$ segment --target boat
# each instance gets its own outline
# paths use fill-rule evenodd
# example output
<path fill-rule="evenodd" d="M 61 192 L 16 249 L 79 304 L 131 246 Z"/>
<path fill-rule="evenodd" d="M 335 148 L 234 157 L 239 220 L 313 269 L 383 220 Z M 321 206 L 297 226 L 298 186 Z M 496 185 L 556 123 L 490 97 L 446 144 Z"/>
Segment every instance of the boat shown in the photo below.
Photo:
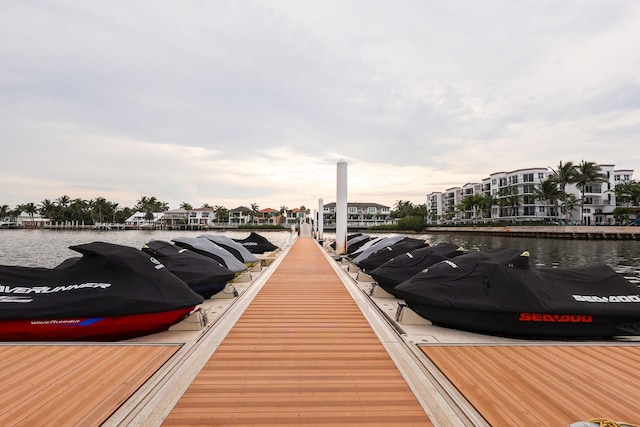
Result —
<path fill-rule="evenodd" d="M 259 259 L 246 248 L 242 245 L 227 236 L 215 234 L 205 234 L 197 237 L 207 239 L 215 243 L 235 256 L 240 261 L 246 265 L 251 266 L 260 261 Z"/>
<path fill-rule="evenodd" d="M 185 248 L 181 248 L 166 241 L 152 240 L 143 245 L 142 250 L 159 261 L 172 273 L 182 280 L 193 290 L 207 299 L 216 294 L 224 290 L 228 282 L 235 277 L 235 273 L 218 261 L 212 258 L 197 253 Z"/>
<path fill-rule="evenodd" d="M 371 240 L 363 245 L 354 252 L 348 255 L 353 263 L 357 265 L 377 250 L 383 248 L 383 247 L 392 245 L 404 239 L 408 236 L 402 235 L 395 235 L 397 236 L 383 237 Z"/>
<path fill-rule="evenodd" d="M 462 255 L 436 264 L 396 286 L 395 291 L 413 311 L 437 325 L 491 335 L 533 338 L 579 338 L 602 339 L 617 336 L 640 335 L 640 297 L 638 288 L 606 264 L 598 263 L 585 266 L 560 268 L 529 267 L 529 253 L 513 248 L 500 248 Z"/>
<path fill-rule="evenodd" d="M 428 247 L 426 241 L 420 239 L 406 238 L 400 241 L 378 249 L 357 264 L 363 271 L 368 272 L 380 266 L 397 255 L 402 254 L 415 249 Z"/>
<path fill-rule="evenodd" d="M 214 259 L 226 266 L 230 270 L 238 274 L 247 270 L 249 268 L 228 251 L 208 239 L 195 237 L 178 237 L 172 240 L 175 245 Z"/>
<path fill-rule="evenodd" d="M 262 254 L 266 252 L 270 252 L 279 249 L 276 245 L 272 244 L 269 240 L 262 236 L 252 231 L 247 238 L 243 239 L 232 239 L 243 246 L 247 249 L 253 254 Z"/>
<path fill-rule="evenodd" d="M 115 341 L 159 332 L 182 320 L 204 301 L 203 297 L 192 290 L 180 279 L 166 269 L 163 264 L 136 248 L 102 242 L 95 242 L 69 247 L 83 256 L 55 268 L 11 266 L 0 266 L 0 341 Z"/>
<path fill-rule="evenodd" d="M 361 233 L 355 233 L 350 235 L 347 235 L 346 240 L 346 253 L 349 254 L 354 252 L 367 242 L 373 238 L 368 235 Z M 336 249 L 336 243 L 335 239 L 329 246 L 334 250 Z"/>
<path fill-rule="evenodd" d="M 373 238 L 365 234 L 361 234 L 347 239 L 347 245 L 346 249 L 347 255 L 356 251 L 365 244 Z"/>
<path fill-rule="evenodd" d="M 399 284 L 409 279 L 414 275 L 431 266 L 441 261 L 454 258 L 465 253 L 464 249 L 453 243 L 441 243 L 435 246 L 429 246 L 416 249 L 396 256 L 386 262 L 378 267 L 368 272 L 378 285 L 387 292 L 395 295 L 395 287 Z"/>

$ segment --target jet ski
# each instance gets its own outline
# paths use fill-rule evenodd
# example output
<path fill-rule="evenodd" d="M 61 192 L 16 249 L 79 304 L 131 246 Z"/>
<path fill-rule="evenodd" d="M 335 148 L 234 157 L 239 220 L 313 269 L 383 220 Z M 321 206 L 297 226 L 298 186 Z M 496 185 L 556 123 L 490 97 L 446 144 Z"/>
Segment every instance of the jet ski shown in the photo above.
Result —
<path fill-rule="evenodd" d="M 161 262 L 136 248 L 102 242 L 95 242 L 69 247 L 83 256 L 54 268 L 0 266 L 0 341 L 114 341 L 146 335 L 162 331 L 186 317 L 197 305 L 203 302 L 203 297 L 195 292 L 183 281 L 170 272 Z"/>
<path fill-rule="evenodd" d="M 529 253 L 513 248 L 502 248 L 463 255 L 437 263 L 396 286 L 395 292 L 412 310 L 437 325 L 494 335 L 534 338 L 603 338 L 628 335 L 640 335 L 640 293 L 638 288 L 605 264 L 599 263 L 585 266 L 561 268 L 538 268 L 529 266 Z"/>

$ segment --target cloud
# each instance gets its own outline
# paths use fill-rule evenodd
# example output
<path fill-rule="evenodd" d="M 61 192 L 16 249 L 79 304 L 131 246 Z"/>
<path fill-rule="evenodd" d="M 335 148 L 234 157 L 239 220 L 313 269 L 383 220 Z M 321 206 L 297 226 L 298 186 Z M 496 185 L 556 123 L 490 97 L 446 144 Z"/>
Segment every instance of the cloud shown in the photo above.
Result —
<path fill-rule="evenodd" d="M 86 198 L 104 197 L 131 206 L 142 195 L 155 196 L 175 207 L 181 202 L 237 205 L 257 203 L 262 207 L 316 205 L 319 197 L 331 202 L 335 193 L 335 164 L 341 157 L 349 161 L 350 199 L 390 204 L 399 199 L 422 203 L 427 193 L 483 179 L 495 171 L 544 166 L 584 159 L 634 169 L 640 158 L 634 151 L 639 120 L 640 54 L 635 47 L 640 36 L 640 4 L 626 0 L 583 2 L 523 1 L 451 2 L 317 1 L 113 1 L 107 6 L 98 1 L 45 3 L 27 0 L 0 5 L 0 149 L 11 155 L 0 156 L 0 205 L 33 202 L 66 194 Z"/>

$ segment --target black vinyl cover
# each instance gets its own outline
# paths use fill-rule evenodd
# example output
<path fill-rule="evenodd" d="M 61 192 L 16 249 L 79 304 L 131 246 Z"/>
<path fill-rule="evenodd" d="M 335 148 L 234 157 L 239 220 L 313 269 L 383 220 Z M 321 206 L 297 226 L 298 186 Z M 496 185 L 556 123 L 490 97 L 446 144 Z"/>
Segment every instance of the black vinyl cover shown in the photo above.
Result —
<path fill-rule="evenodd" d="M 396 256 L 378 267 L 368 272 L 378 284 L 380 286 L 388 292 L 394 294 L 396 285 L 409 279 L 416 274 L 429 267 L 441 261 L 459 256 L 464 254 L 464 250 L 455 244 L 449 243 L 441 243 L 437 245 L 419 248 Z"/>
<path fill-rule="evenodd" d="M 238 273 L 247 270 L 246 264 L 239 260 L 230 252 L 208 239 L 199 237 L 177 237 L 172 240 L 176 246 L 188 249 L 199 254 L 212 258 L 224 265 L 233 272 Z"/>
<path fill-rule="evenodd" d="M 346 240 L 347 238 L 347 245 L 349 241 L 349 240 L 364 235 L 361 233 L 355 233 L 353 234 L 347 235 Z M 334 240 L 329 246 L 333 249 L 335 250 L 336 248 L 336 243 Z"/>
<path fill-rule="evenodd" d="M 223 290 L 228 282 L 234 278 L 235 273 L 227 268 L 222 264 L 214 259 L 183 248 L 178 247 L 166 241 L 152 240 L 143 246 L 142 251 L 148 254 L 158 260 L 172 273 L 181 279 L 195 291 L 205 298 L 209 298 L 213 295 Z"/>
<path fill-rule="evenodd" d="M 278 249 L 278 247 L 270 242 L 269 240 L 262 236 L 252 231 L 247 238 L 243 239 L 232 239 L 241 244 L 253 254 L 261 254 L 267 252 L 273 251 Z"/>
<path fill-rule="evenodd" d="M 380 266 L 394 257 L 412 250 L 425 247 L 429 245 L 423 240 L 410 238 L 406 238 L 391 245 L 380 248 L 372 253 L 367 257 L 357 263 L 358 267 L 368 272 Z"/>
<path fill-rule="evenodd" d="M 569 336 L 575 329 L 577 335 L 590 335 L 590 328 L 596 335 L 623 334 L 619 323 L 623 320 L 629 327 L 628 333 L 639 333 L 636 329 L 640 320 L 640 297 L 638 288 L 608 266 L 600 263 L 581 267 L 559 268 L 530 268 L 524 256 L 518 256 L 522 251 L 510 248 L 504 248 L 459 256 L 436 264 L 395 287 L 396 294 L 405 300 L 409 307 L 436 323 L 457 325 L 464 329 L 517 334 L 529 331 L 535 334 L 546 335 L 558 331 Z M 514 318 L 502 316 L 503 313 L 514 314 Z M 581 315 L 587 315 L 585 322 Z"/>
<path fill-rule="evenodd" d="M 203 302 L 203 297 L 189 288 L 186 283 L 174 275 L 159 262 L 141 251 L 131 247 L 101 242 L 94 242 L 70 247 L 74 251 L 81 253 L 83 257 L 66 267 L 50 269 L 13 266 L 0 266 L 0 319 L 7 320 L 79 317 L 121 316 L 169 311 L 197 305 Z"/>
<path fill-rule="evenodd" d="M 360 234 L 362 235 L 355 236 L 351 238 L 347 239 L 346 252 L 347 254 L 351 254 L 357 250 L 372 238 L 368 235 Z"/>

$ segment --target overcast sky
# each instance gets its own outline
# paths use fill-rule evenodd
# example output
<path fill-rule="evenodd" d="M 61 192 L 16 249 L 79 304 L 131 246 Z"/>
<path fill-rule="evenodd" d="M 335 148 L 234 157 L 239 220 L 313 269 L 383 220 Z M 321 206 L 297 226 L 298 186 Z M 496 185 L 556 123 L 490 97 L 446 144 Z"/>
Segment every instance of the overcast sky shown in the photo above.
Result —
<path fill-rule="evenodd" d="M 63 195 L 87 199 L 99 197 L 131 207 L 143 196 L 154 196 L 176 208 L 184 201 L 198 207 L 205 203 L 231 208 L 256 203 L 262 208 L 284 206 L 317 208 L 319 197 L 326 203 L 336 200 L 336 163 L 342 158 L 348 162 L 348 195 L 352 202 L 375 202 L 393 206 L 398 199 L 424 204 L 426 194 L 486 178 L 490 173 L 585 160 L 640 172 L 640 0 L 545 0 L 391 1 L 152 0 L 66 1 L 0 0 L 0 206 L 54 199 Z"/>

